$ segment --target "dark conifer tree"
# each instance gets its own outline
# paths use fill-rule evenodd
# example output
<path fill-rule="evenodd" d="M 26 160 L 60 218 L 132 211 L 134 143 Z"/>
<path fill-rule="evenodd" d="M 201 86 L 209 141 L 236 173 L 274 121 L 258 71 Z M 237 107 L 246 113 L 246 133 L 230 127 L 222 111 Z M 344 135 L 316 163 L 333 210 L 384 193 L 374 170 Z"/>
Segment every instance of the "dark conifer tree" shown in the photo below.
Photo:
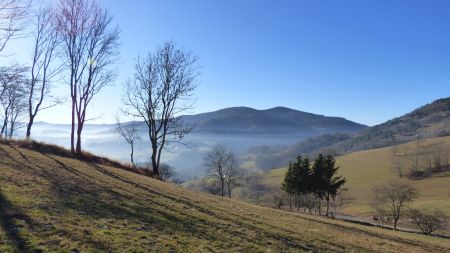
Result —
<path fill-rule="evenodd" d="M 292 195 L 295 194 L 296 183 L 294 175 L 294 169 L 292 163 L 290 163 L 287 171 L 285 175 L 284 180 L 281 187 L 289 196 L 289 203 L 290 211 L 292 211 Z"/>
<path fill-rule="evenodd" d="M 341 176 L 337 176 L 336 174 L 339 168 L 335 166 L 335 159 L 330 155 L 326 156 L 319 154 L 312 165 L 309 159 L 298 156 L 296 162 L 289 164 L 289 168 L 285 175 L 284 181 L 281 188 L 289 194 L 290 211 L 292 208 L 292 195 L 296 197 L 298 210 L 300 206 L 298 201 L 301 195 L 304 195 L 312 193 L 320 200 L 326 200 L 326 215 L 328 215 L 329 211 L 330 200 L 335 200 L 339 189 L 345 184 L 346 180 Z M 319 200 L 319 214 L 321 214 L 321 206 Z"/>
<path fill-rule="evenodd" d="M 345 184 L 346 180 L 346 179 L 341 176 L 337 176 L 336 174 L 339 168 L 340 167 L 335 167 L 335 160 L 333 156 L 329 155 L 328 155 L 325 160 L 324 178 L 325 192 L 325 199 L 327 203 L 327 206 L 326 215 L 328 215 L 329 209 L 329 205 L 330 199 L 334 200 L 338 193 L 338 190 Z"/>

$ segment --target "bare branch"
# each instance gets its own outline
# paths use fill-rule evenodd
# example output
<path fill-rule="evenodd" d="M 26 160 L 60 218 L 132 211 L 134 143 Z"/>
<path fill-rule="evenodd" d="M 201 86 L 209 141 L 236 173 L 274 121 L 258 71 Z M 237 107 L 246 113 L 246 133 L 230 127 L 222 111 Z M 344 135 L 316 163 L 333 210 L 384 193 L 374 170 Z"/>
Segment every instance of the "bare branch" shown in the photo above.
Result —
<path fill-rule="evenodd" d="M 57 12 L 56 19 L 58 29 L 61 35 L 63 56 L 70 79 L 68 81 L 71 93 L 72 105 L 71 152 L 81 153 L 81 134 L 86 121 L 87 109 L 93 98 L 105 87 L 112 84 L 118 72 L 111 68 L 116 62 L 118 58 L 118 48 L 119 32 L 118 28 L 110 29 L 112 21 L 112 16 L 108 11 L 100 7 L 96 1 L 92 0 L 61 0 Z M 77 125 L 76 133 L 77 135 L 76 152 L 75 149 L 75 125 Z"/>
<path fill-rule="evenodd" d="M 4 50 L 8 42 L 13 39 L 17 38 L 21 36 L 21 32 L 25 29 L 25 21 L 31 4 L 31 0 L 0 0 L 0 53 Z"/>
<path fill-rule="evenodd" d="M 152 151 L 152 165 L 154 173 L 158 174 L 159 167 L 162 151 L 168 149 L 170 143 L 179 143 L 193 128 L 184 126 L 179 117 L 181 113 L 191 108 L 192 105 L 183 102 L 190 99 L 197 85 L 196 80 L 198 75 L 196 66 L 197 58 L 190 53 L 176 48 L 172 42 L 168 42 L 154 54 L 149 53 L 145 59 L 136 59 L 134 78 L 125 83 L 125 87 L 126 93 L 124 99 L 124 103 L 127 107 L 125 114 L 131 116 L 141 118 L 146 124 L 148 128 L 148 135 L 150 139 Z"/>

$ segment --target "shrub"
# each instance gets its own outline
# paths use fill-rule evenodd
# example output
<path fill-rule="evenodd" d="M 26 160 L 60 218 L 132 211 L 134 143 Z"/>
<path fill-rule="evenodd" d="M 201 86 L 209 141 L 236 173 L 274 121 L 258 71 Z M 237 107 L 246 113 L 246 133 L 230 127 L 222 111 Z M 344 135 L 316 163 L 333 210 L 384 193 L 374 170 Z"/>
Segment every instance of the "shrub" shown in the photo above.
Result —
<path fill-rule="evenodd" d="M 441 211 L 436 209 L 432 212 L 425 212 L 420 210 L 414 209 L 413 209 L 409 211 L 409 216 L 414 224 L 419 227 L 422 232 L 427 235 L 430 235 L 435 231 L 442 228 L 446 225 L 448 219 L 446 215 Z"/>

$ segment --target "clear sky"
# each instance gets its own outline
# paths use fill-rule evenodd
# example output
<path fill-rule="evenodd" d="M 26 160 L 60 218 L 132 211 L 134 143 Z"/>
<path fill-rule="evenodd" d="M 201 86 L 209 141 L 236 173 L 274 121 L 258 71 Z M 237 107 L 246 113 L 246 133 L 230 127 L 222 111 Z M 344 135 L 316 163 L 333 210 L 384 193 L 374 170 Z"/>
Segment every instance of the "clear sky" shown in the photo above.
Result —
<path fill-rule="evenodd" d="M 254 1 L 230 0 L 101 0 L 101 4 L 110 9 L 114 17 L 114 21 L 121 29 L 119 76 L 114 85 L 104 90 L 97 98 L 88 112 L 89 117 L 96 118 L 95 123 L 114 122 L 114 115 L 121 105 L 122 83 L 133 74 L 133 59 L 153 50 L 168 39 L 198 55 L 201 68 L 200 84 L 196 92 L 196 104 L 191 113 L 205 112 L 232 106 L 246 106 L 262 109 L 278 106 L 284 106 L 304 111 L 331 116 L 340 116 L 361 123 L 373 125 L 401 115 L 438 98 L 450 96 L 450 1 L 376 0 L 361 1 L 329 0 Z M 65 123 L 70 121 L 69 104 L 43 112 L 37 119 L 41 121 Z M 10 50 L 20 51 L 16 58 L 22 57 L 28 44 L 24 40 L 11 42 Z M 56 94 L 67 94 L 69 88 L 62 83 Z"/>

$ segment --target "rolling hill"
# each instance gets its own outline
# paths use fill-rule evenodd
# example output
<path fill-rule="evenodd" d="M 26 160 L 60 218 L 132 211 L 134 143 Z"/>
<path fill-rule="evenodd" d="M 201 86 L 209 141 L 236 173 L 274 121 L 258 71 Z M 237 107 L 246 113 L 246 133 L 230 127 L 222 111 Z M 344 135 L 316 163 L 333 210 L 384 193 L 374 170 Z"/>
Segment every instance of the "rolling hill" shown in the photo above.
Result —
<path fill-rule="evenodd" d="M 423 208 L 439 208 L 450 216 L 450 172 L 444 172 L 435 174 L 430 177 L 418 180 L 413 180 L 404 178 L 400 178 L 392 168 L 393 151 L 400 146 L 394 146 L 385 148 L 354 152 L 338 157 L 336 164 L 340 167 L 339 174 L 343 175 L 347 180 L 346 186 L 348 189 L 348 197 L 352 198 L 352 202 L 345 206 L 343 211 L 349 214 L 364 216 L 369 216 L 374 213 L 369 203 L 373 200 L 373 193 L 372 191 L 374 186 L 389 182 L 394 180 L 407 183 L 416 188 L 419 192 L 418 198 L 411 204 L 412 207 Z M 273 188 L 279 189 L 286 171 L 285 167 L 265 173 L 265 183 Z M 413 151 L 418 144 L 424 146 L 438 143 L 445 146 L 447 151 L 450 150 L 450 137 L 440 137 L 423 140 L 419 143 L 415 141 L 407 144 L 407 149 Z"/>
<path fill-rule="evenodd" d="M 178 186 L 162 182 L 120 169 L 34 151 L 0 143 L 0 252 L 7 252 L 346 252 L 350 251 L 367 252 L 449 252 L 448 240 L 413 234 L 390 231 L 311 216 L 295 214 L 253 205 L 235 200 L 222 198 L 186 190 Z"/>
<path fill-rule="evenodd" d="M 336 155 L 365 150 L 386 147 L 419 139 L 432 138 L 446 136 L 450 135 L 450 98 L 443 98 L 423 106 L 409 113 L 376 126 L 365 128 L 355 132 L 345 132 L 337 131 L 311 137 L 300 141 L 295 144 L 290 144 L 267 147 L 255 147 L 248 152 L 259 167 L 263 169 L 285 166 L 288 161 L 299 154 L 308 155 L 315 155 L 321 152 L 334 154 Z"/>
<path fill-rule="evenodd" d="M 331 146 L 340 153 L 386 147 L 419 139 L 446 136 L 450 135 L 450 97 L 434 101 L 400 117 L 388 121 L 382 124 L 362 130 L 350 139 L 337 143 Z"/>
<path fill-rule="evenodd" d="M 222 133 L 257 134 L 275 134 L 298 133 L 304 136 L 314 136 L 326 133 L 343 132 L 355 132 L 366 128 L 367 126 L 350 121 L 343 118 L 335 117 L 329 117 L 300 111 L 284 107 L 276 107 L 265 110 L 259 110 L 247 107 L 231 107 L 212 112 L 205 113 L 187 116 L 183 116 L 182 120 L 188 124 L 194 125 L 194 132 Z"/>

